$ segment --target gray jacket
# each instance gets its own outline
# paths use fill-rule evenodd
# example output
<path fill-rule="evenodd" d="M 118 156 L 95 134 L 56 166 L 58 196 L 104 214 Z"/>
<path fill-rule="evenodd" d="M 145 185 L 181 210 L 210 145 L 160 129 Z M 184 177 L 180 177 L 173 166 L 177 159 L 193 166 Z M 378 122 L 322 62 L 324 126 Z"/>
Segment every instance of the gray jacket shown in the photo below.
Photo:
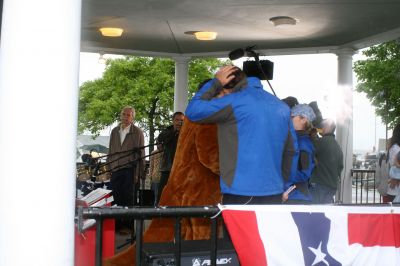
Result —
<path fill-rule="evenodd" d="M 143 148 L 139 150 L 135 150 L 135 148 L 142 147 L 144 146 L 144 136 L 143 131 L 139 128 L 132 124 L 129 132 L 126 136 L 121 146 L 119 130 L 120 130 L 120 125 L 119 125 L 113 129 L 110 136 L 109 151 L 109 155 L 107 159 L 108 166 L 112 173 L 121 169 L 130 167 L 135 166 L 135 177 L 144 178 L 145 162 L 144 155 L 145 157 L 145 152 Z M 139 158 L 144 158 L 140 161 Z"/>

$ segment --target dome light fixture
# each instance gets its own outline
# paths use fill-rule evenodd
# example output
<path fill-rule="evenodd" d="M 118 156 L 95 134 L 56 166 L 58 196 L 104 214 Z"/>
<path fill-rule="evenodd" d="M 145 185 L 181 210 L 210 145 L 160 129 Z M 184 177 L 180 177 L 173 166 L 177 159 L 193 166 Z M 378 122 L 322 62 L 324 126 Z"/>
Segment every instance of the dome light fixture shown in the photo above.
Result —
<path fill-rule="evenodd" d="M 297 21 L 297 20 L 291 17 L 287 16 L 277 16 L 269 19 L 270 22 L 276 27 L 290 25 L 296 25 Z"/>
<path fill-rule="evenodd" d="M 100 28 L 99 30 L 103 36 L 110 37 L 120 37 L 122 35 L 123 31 L 123 29 L 122 28 L 118 28 L 104 27 L 105 28 Z"/>
<path fill-rule="evenodd" d="M 197 40 L 204 40 L 206 41 L 211 40 L 215 40 L 217 36 L 217 32 L 205 31 L 197 31 L 193 33 L 195 36 Z"/>

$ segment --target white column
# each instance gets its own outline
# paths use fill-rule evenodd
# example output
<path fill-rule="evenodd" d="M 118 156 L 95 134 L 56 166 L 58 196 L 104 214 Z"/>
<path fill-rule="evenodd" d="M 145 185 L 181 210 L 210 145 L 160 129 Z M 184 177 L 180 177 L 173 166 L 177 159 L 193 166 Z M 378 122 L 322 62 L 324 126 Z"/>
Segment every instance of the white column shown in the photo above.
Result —
<path fill-rule="evenodd" d="M 4 0 L 0 53 L 0 186 L 0 265 L 73 265 L 75 176 L 75 170 L 78 88 L 80 40 L 81 0 Z"/>
<path fill-rule="evenodd" d="M 341 94 L 340 101 L 338 102 L 339 106 L 336 119 L 337 123 L 336 138 L 343 151 L 344 159 L 344 168 L 341 177 L 341 182 L 339 190 L 339 198 L 342 203 L 351 203 L 352 197 L 351 175 L 353 147 L 353 97 L 352 93 L 353 87 L 353 73 L 352 69 L 353 63 L 352 57 L 355 52 L 353 49 L 341 49 L 336 52 L 338 59 L 338 84 L 339 94 Z"/>
<path fill-rule="evenodd" d="M 175 76 L 174 99 L 174 112 L 179 111 L 184 112 L 188 103 L 188 64 L 190 60 L 190 57 L 176 57 L 174 58 L 175 62 Z"/>

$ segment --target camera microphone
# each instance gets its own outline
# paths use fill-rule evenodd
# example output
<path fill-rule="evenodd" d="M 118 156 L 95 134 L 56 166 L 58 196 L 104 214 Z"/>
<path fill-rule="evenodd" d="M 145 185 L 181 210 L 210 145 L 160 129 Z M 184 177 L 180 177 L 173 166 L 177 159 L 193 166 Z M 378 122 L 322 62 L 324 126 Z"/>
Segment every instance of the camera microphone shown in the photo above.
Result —
<path fill-rule="evenodd" d="M 244 49 L 243 48 L 239 48 L 234 50 L 230 52 L 228 56 L 230 60 L 235 60 L 240 58 L 246 55 L 247 56 L 252 56 L 256 55 L 256 54 L 253 49 L 257 46 L 255 45 L 251 46 L 249 46 Z"/>
<path fill-rule="evenodd" d="M 245 52 L 243 48 L 238 48 L 240 49 L 236 49 L 230 52 L 228 56 L 230 60 L 235 60 L 240 58 L 244 56 L 245 54 Z"/>

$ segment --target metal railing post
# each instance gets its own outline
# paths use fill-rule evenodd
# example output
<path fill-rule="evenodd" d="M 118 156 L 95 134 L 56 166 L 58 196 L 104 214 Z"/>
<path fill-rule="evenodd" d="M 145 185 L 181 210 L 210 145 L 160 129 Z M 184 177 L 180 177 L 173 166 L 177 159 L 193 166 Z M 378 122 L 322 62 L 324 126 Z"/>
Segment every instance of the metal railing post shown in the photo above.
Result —
<path fill-rule="evenodd" d="M 362 204 L 377 203 L 382 201 L 377 199 L 376 190 L 375 170 L 371 169 L 352 169 L 351 173 L 353 181 L 355 185 L 355 199 L 353 202 L 357 203 Z M 368 191 L 373 188 L 373 191 Z M 372 200 L 370 198 L 372 194 Z M 371 181 L 373 183 L 371 186 Z M 366 190 L 364 194 L 364 189 Z"/>
<path fill-rule="evenodd" d="M 211 243 L 210 247 L 211 249 L 210 255 L 211 263 L 212 266 L 216 266 L 217 254 L 217 217 L 211 219 L 211 234 L 210 239 Z"/>
<path fill-rule="evenodd" d="M 136 225 L 135 224 L 136 240 L 136 251 L 135 249 L 136 255 L 136 265 L 141 266 L 142 264 L 142 257 L 143 239 L 143 235 L 142 237 L 143 231 L 143 219 L 137 219 L 136 221 L 135 219 Z"/>
<path fill-rule="evenodd" d="M 100 216 L 100 218 L 96 219 L 96 233 L 95 252 L 95 265 L 97 266 L 101 266 L 102 264 L 102 247 L 103 241 L 102 237 L 103 225 L 103 220 Z"/>
<path fill-rule="evenodd" d="M 136 220 L 135 230 L 136 234 L 136 248 L 135 252 L 136 256 L 135 261 L 136 265 L 143 265 L 144 261 L 143 250 L 143 223 L 145 218 L 170 218 L 175 217 L 178 221 L 175 227 L 175 251 L 174 255 L 176 263 L 175 265 L 180 265 L 181 261 L 180 259 L 182 251 L 181 228 L 181 219 L 190 217 L 193 218 L 198 218 L 213 217 L 219 214 L 219 208 L 215 206 L 194 206 L 190 207 L 169 207 L 147 208 L 99 208 L 93 207 L 81 208 L 77 208 L 78 227 L 82 228 L 83 219 L 94 219 L 97 221 L 96 230 L 95 265 L 102 265 L 102 249 L 103 241 L 102 237 L 103 225 L 103 220 L 110 218 L 116 219 L 127 218 L 131 218 Z M 217 240 L 216 229 L 211 229 L 213 237 L 212 242 Z M 216 246 L 211 244 L 214 254 L 216 254 Z M 211 223 L 214 227 L 216 222 L 215 219 L 211 219 Z M 215 266 L 216 259 L 211 262 Z M 212 252 L 211 257 L 216 257 Z"/>
<path fill-rule="evenodd" d="M 181 259 L 180 261 L 181 253 L 181 217 L 176 217 L 175 226 L 175 234 L 174 232 L 175 238 L 175 250 L 174 254 L 175 258 L 175 265 L 180 266 L 181 264 Z"/>

